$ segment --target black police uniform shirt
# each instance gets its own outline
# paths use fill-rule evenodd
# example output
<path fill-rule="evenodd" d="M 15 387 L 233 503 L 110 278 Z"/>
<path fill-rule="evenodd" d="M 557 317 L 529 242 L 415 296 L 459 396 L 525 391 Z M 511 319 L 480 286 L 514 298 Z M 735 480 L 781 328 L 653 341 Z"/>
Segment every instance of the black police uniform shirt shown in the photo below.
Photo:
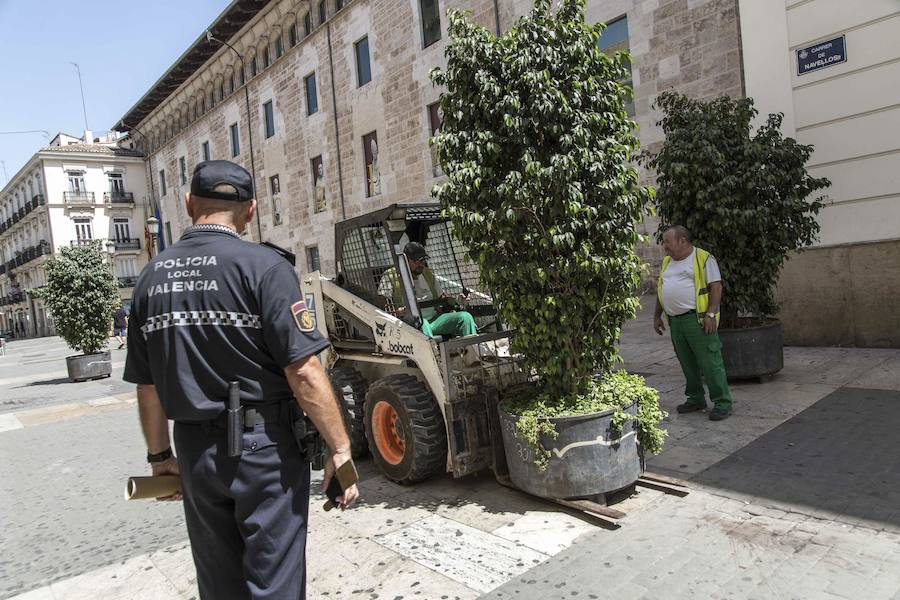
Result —
<path fill-rule="evenodd" d="M 217 417 L 224 409 L 230 380 L 240 383 L 242 405 L 275 403 L 294 399 L 283 370 L 290 364 L 324 350 L 330 344 L 319 334 L 304 304 L 296 276 L 291 265 L 272 249 L 244 241 L 228 228 L 212 225 L 190 226 L 179 241 L 153 259 L 143 270 L 134 289 L 124 381 L 155 385 L 167 417 L 179 421 L 201 421 Z"/>

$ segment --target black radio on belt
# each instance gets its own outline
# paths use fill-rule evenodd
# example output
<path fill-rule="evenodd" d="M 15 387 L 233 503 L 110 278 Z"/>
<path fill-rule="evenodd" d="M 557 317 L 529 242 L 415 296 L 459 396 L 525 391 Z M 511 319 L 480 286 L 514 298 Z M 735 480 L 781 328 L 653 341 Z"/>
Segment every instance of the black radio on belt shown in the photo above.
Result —
<path fill-rule="evenodd" d="M 240 403 L 240 389 L 238 381 L 229 382 L 227 406 L 226 404 L 227 416 L 226 432 L 227 440 L 227 455 L 230 457 L 237 457 L 241 455 L 243 442 L 244 420 L 244 413 Z"/>
<path fill-rule="evenodd" d="M 305 460 L 310 461 L 312 470 L 323 470 L 327 450 L 323 439 L 313 424 L 300 409 L 297 403 L 291 401 L 292 428 L 295 439 Z"/>

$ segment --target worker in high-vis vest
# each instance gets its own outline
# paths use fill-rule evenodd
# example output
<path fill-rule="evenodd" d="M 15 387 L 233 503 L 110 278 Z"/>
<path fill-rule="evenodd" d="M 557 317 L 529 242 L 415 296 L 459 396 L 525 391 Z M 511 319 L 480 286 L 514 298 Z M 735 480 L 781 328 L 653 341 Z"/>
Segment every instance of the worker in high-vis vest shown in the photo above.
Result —
<path fill-rule="evenodd" d="M 720 270 L 714 257 L 704 250 L 692 245 L 690 233 L 685 227 L 677 225 L 665 230 L 663 244 L 666 254 L 662 263 L 658 286 L 653 329 L 661 336 L 665 328 L 662 316 L 664 311 L 670 328 L 672 343 L 686 380 L 685 391 L 686 401 L 677 406 L 677 412 L 683 414 L 707 409 L 704 386 L 704 380 L 713 406 L 708 419 L 715 421 L 723 420 L 731 414 L 733 401 L 727 382 L 718 332 L 722 286 Z"/>
<path fill-rule="evenodd" d="M 403 248 L 414 284 L 414 294 L 417 302 L 450 297 L 443 289 L 437 277 L 427 265 L 428 257 L 424 246 L 416 242 L 410 242 Z M 477 328 L 473 317 L 468 311 L 454 311 L 438 314 L 435 308 L 427 307 L 420 310 L 423 321 L 421 329 L 426 335 L 433 336 L 437 335 L 458 337 L 476 334 Z M 396 268 L 393 267 L 384 272 L 379 285 L 379 293 L 386 297 L 390 297 L 399 315 L 405 310 L 405 302 L 403 298 L 400 280 Z"/>

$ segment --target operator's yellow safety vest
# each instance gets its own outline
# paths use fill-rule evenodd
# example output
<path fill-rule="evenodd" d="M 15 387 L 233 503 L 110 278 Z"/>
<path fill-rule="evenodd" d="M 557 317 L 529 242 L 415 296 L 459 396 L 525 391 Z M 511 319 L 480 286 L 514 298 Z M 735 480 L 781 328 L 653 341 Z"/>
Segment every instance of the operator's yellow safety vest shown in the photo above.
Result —
<path fill-rule="evenodd" d="M 385 272 L 389 278 L 392 288 L 392 297 L 395 306 L 404 306 L 405 304 L 396 267 L 392 267 Z M 426 267 L 421 275 L 424 279 L 432 295 L 432 298 L 437 299 L 438 295 L 433 271 Z"/>
<path fill-rule="evenodd" d="M 695 256 L 693 272 L 696 302 L 696 311 L 698 315 L 698 320 L 702 321 L 709 305 L 709 290 L 706 279 L 705 270 L 706 263 L 710 256 L 710 253 L 698 247 L 695 247 Z M 660 305 L 662 305 L 662 296 L 663 274 L 671 262 L 671 257 L 667 255 L 663 260 L 658 281 L 657 289 Z M 721 312 L 716 314 L 716 322 L 719 323 Z"/>

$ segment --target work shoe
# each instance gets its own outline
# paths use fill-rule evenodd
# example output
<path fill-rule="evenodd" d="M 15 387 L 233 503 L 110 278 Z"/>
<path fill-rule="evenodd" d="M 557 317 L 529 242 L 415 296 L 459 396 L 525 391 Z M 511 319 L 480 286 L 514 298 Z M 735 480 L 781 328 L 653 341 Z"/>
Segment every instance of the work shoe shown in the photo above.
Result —
<path fill-rule="evenodd" d="M 700 405 L 692 402 L 686 402 L 681 404 L 676 407 L 676 411 L 680 414 L 684 414 L 703 410 L 706 408 L 704 405 Z"/>
<path fill-rule="evenodd" d="M 732 410 L 716 407 L 709 413 L 709 419 L 712 421 L 720 421 L 725 419 L 729 417 Z"/>

